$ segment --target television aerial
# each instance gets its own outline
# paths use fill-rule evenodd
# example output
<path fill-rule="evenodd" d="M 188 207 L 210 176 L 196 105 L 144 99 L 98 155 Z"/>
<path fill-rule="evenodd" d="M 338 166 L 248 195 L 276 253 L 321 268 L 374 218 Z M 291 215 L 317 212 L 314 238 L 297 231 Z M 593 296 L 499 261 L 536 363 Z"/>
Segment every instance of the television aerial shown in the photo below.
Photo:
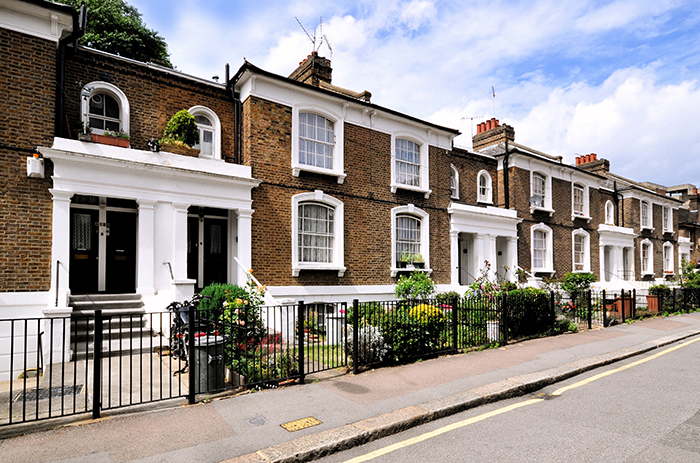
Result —
<path fill-rule="evenodd" d="M 319 19 L 319 26 L 315 30 L 314 28 L 313 37 L 309 33 L 298 18 L 299 17 L 294 17 L 311 42 L 312 44 L 312 50 L 317 53 L 321 47 L 325 43 L 331 54 L 330 58 L 332 61 L 333 50 L 329 41 L 327 37 L 323 32 L 323 21 L 321 16 Z M 318 37 L 317 34 L 317 30 L 318 28 Z"/>

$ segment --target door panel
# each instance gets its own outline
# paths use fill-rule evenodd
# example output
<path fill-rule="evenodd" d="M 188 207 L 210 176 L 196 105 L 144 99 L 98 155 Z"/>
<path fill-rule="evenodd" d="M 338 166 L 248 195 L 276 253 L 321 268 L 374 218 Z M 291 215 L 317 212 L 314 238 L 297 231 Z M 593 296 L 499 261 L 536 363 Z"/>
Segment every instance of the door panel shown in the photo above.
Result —
<path fill-rule="evenodd" d="M 81 294 L 96 293 L 98 289 L 98 267 L 99 263 L 98 256 L 99 243 L 98 226 L 99 212 L 95 210 L 72 208 L 70 218 L 70 232 L 71 236 L 69 285 L 72 294 Z"/>
<path fill-rule="evenodd" d="M 204 256 L 204 286 L 214 283 L 227 283 L 227 220 L 204 218 L 204 248 L 203 252 Z"/>
<path fill-rule="evenodd" d="M 106 240 L 106 292 L 111 294 L 128 293 L 136 293 L 136 213 L 117 211 L 107 211 L 107 220 L 109 233 Z"/>

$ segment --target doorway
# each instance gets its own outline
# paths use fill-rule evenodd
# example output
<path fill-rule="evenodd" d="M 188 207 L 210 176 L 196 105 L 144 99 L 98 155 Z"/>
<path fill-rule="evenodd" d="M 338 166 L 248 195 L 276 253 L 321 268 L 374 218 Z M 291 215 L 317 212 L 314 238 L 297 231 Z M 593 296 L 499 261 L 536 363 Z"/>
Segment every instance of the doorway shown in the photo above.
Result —
<path fill-rule="evenodd" d="M 70 259 L 69 286 L 72 294 L 89 294 L 104 293 L 109 294 L 136 293 L 136 242 L 137 206 L 136 201 L 103 197 L 75 195 L 71 201 L 70 228 Z"/>
<path fill-rule="evenodd" d="M 188 253 L 187 258 L 188 278 L 196 281 L 196 290 L 198 291 L 213 283 L 228 283 L 228 261 L 227 257 L 228 249 L 228 211 L 224 210 L 192 206 L 188 210 Z"/>

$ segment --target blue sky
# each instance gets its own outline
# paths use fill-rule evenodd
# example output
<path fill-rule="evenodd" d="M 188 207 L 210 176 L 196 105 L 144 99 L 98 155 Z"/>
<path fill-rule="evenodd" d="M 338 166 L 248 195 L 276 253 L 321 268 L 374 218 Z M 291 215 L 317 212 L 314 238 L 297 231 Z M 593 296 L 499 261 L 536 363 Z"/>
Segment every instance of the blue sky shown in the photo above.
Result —
<path fill-rule="evenodd" d="M 323 44 L 318 53 L 332 59 L 334 84 L 357 91 L 370 90 L 374 103 L 462 131 L 455 144 L 471 147 L 471 116 L 494 117 L 491 87 L 496 89 L 495 117 L 515 128 L 517 142 L 563 158 L 572 164 L 576 155 L 594 152 L 611 162 L 612 171 L 632 179 L 670 185 L 700 182 L 700 4 L 699 0 L 611 1 L 582 1 L 552 0 L 467 2 L 442 0 L 334 1 L 260 1 L 130 0 L 140 11 L 147 26 L 158 31 L 167 41 L 173 64 L 184 72 L 208 79 L 215 74 L 223 77 L 225 64 L 229 62 L 234 73 L 244 59 L 269 71 L 288 76 L 313 47 L 294 17 L 312 34 L 323 17 L 323 31 L 332 46 L 333 53 Z"/>

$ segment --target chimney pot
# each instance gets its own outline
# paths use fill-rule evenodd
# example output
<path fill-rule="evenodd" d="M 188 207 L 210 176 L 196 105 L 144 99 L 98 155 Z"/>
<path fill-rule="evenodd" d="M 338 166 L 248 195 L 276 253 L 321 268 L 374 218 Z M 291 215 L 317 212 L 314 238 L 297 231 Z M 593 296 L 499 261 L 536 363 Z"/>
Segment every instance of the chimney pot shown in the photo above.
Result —
<path fill-rule="evenodd" d="M 580 158 L 581 157 L 577 156 L 575 158 L 575 164 L 577 167 L 580 163 Z"/>
<path fill-rule="evenodd" d="M 495 125 L 497 128 L 500 124 L 499 125 L 499 120 L 497 119 L 495 119 Z"/>
<path fill-rule="evenodd" d="M 696 195 L 698 194 L 698 192 L 697 188 L 693 188 L 693 194 Z"/>
<path fill-rule="evenodd" d="M 482 127 L 480 123 L 478 124 L 477 125 L 477 134 L 480 134 L 482 131 Z"/>
<path fill-rule="evenodd" d="M 587 156 L 586 154 L 586 163 L 588 163 L 592 161 L 592 155 L 588 154 Z"/>
<path fill-rule="evenodd" d="M 592 159 L 590 160 L 595 161 L 597 160 L 597 154 L 595 153 L 591 153 L 591 157 Z"/>

